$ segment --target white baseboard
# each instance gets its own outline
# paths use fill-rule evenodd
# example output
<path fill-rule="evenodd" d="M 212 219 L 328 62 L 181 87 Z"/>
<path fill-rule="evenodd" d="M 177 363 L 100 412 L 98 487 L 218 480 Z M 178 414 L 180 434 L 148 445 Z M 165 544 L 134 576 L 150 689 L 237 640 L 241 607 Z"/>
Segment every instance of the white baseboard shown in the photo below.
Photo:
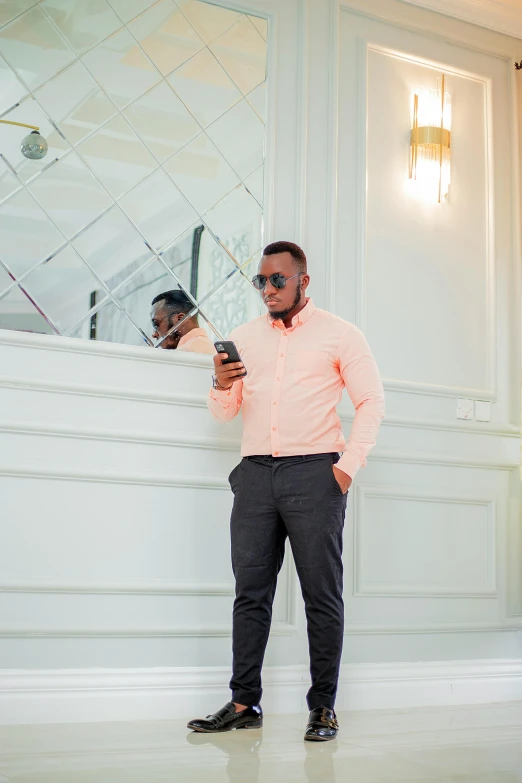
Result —
<path fill-rule="evenodd" d="M 211 713 L 229 699 L 228 682 L 229 670 L 221 668 L 93 669 L 73 670 L 0 670 L 0 724 L 23 724 L 116 721 L 188 718 Z M 522 700 L 522 660 L 475 660 L 471 661 L 368 664 L 342 665 L 337 704 L 337 710 L 393 709 L 426 706 L 458 705 Z M 306 712 L 305 696 L 309 680 L 307 666 L 265 667 L 263 707 L 266 713 Z"/>

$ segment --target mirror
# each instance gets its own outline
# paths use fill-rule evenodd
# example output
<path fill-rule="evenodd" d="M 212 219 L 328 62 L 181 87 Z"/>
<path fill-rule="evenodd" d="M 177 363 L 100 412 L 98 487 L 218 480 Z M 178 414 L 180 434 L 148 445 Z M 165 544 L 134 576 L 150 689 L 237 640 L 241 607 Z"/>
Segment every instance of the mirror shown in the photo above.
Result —
<path fill-rule="evenodd" d="M 177 0 L 176 5 L 159 4 L 130 20 L 94 47 L 91 35 L 75 30 L 75 57 L 65 68 L 61 57 L 52 58 L 41 40 L 41 74 L 30 94 L 13 92 L 15 106 L 0 107 L 2 119 L 39 125 L 49 144 L 49 154 L 40 161 L 25 159 L 20 150 L 23 128 L 0 124 L 0 328 L 130 344 L 210 352 L 213 342 L 262 312 L 260 298 L 250 283 L 262 253 L 267 21 L 198 0 Z M 0 29 L 0 54 L 5 54 L 8 83 L 20 84 L 28 25 L 16 24 Z M 183 293 L 179 313 L 161 302 L 169 329 L 154 330 L 152 301 L 162 293 L 173 290 Z M 200 339 L 188 339 L 193 328 Z"/>

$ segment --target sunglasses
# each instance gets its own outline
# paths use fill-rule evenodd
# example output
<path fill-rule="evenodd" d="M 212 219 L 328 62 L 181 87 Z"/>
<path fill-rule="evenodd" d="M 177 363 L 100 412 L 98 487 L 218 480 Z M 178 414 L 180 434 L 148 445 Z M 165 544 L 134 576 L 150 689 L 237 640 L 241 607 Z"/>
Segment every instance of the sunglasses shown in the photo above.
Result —
<path fill-rule="evenodd" d="M 257 290 L 263 290 L 266 286 L 268 280 L 277 289 L 283 289 L 286 285 L 287 281 L 299 276 L 304 273 L 298 273 L 288 278 L 287 278 L 281 273 L 275 273 L 268 276 L 262 275 L 257 275 L 253 277 L 252 282 L 254 286 Z"/>
<path fill-rule="evenodd" d="M 173 313 L 169 313 L 159 319 L 155 319 L 151 321 L 154 331 L 158 331 L 160 327 L 162 321 L 171 316 L 175 314 Z"/>

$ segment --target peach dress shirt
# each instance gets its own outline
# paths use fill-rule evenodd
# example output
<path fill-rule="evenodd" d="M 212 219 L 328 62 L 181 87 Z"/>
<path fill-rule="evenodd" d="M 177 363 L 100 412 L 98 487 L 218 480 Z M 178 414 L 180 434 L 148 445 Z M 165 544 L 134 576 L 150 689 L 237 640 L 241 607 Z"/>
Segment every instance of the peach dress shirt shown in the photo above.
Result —
<path fill-rule="evenodd" d="M 179 341 L 176 350 L 209 354 L 213 354 L 217 353 L 204 328 L 195 328 L 183 335 Z"/>
<path fill-rule="evenodd" d="M 291 327 L 286 328 L 281 320 L 272 320 L 268 314 L 239 327 L 230 334 L 249 373 L 243 380 L 235 382 L 229 391 L 209 390 L 208 407 L 215 417 L 228 422 L 242 410 L 243 422 L 242 456 L 267 455 L 278 457 L 333 452 L 344 452 L 336 466 L 353 479 L 358 469 L 366 464 L 366 458 L 375 444 L 377 432 L 384 415 L 384 392 L 376 363 L 364 335 L 356 326 L 314 306 L 309 298 L 305 307 L 292 321 Z M 356 410 L 348 443 L 344 438 L 336 407 L 341 398 L 345 387 Z"/>

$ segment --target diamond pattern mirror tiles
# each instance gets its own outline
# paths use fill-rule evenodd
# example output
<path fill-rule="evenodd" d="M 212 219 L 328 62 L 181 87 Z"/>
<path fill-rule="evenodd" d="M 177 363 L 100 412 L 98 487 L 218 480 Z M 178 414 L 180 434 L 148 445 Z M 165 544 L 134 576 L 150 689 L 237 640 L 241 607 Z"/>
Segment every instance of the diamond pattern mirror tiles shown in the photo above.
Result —
<path fill-rule="evenodd" d="M 260 313 L 260 298 L 249 283 L 262 248 L 266 95 L 266 20 L 196 0 L 11 0 L 0 5 L 0 118 L 39 126 L 50 148 L 43 160 L 26 160 L 19 148 L 27 129 L 0 123 L 0 328 L 151 346 L 150 302 L 161 291 L 179 288 L 187 292 L 211 338 L 227 336 L 231 329 Z"/>

